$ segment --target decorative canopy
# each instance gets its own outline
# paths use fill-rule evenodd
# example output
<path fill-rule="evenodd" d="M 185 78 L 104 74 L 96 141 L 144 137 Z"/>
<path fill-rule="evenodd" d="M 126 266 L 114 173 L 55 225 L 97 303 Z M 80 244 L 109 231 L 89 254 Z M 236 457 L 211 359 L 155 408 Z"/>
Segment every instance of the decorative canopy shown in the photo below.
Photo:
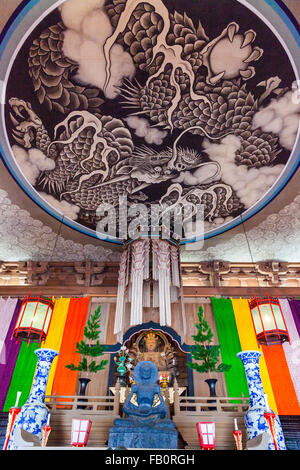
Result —
<path fill-rule="evenodd" d="M 126 243 L 121 258 L 119 273 L 117 301 L 115 320 L 114 333 L 118 335 L 120 341 L 122 341 L 124 321 L 126 313 L 127 304 L 130 309 L 130 325 L 135 325 L 143 323 L 143 307 L 148 307 L 159 308 L 160 318 L 160 325 L 165 326 L 171 326 L 172 322 L 171 315 L 171 304 L 177 302 L 181 308 L 181 318 L 183 335 L 185 334 L 184 311 L 182 288 L 182 282 L 180 268 L 179 246 L 174 240 L 168 239 L 160 239 L 140 238 L 135 240 L 131 240 Z"/>

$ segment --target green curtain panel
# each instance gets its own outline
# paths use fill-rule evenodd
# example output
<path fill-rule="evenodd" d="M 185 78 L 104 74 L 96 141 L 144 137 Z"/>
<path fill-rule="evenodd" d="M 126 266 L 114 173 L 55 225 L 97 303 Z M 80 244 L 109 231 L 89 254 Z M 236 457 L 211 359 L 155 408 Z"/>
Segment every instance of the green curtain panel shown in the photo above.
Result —
<path fill-rule="evenodd" d="M 37 363 L 37 357 L 34 351 L 39 347 L 37 343 L 32 343 L 28 345 L 24 342 L 22 342 L 12 377 L 10 385 L 3 409 L 3 411 L 8 412 L 10 408 L 14 406 L 16 401 L 17 394 L 18 390 L 22 392 L 19 402 L 19 408 L 26 402 L 30 392 Z"/>
<path fill-rule="evenodd" d="M 235 321 L 234 313 L 231 300 L 222 298 L 211 298 L 215 319 L 221 354 L 223 363 L 232 365 L 231 366 L 230 370 L 225 372 L 225 377 L 228 395 L 230 397 L 239 397 L 243 395 L 248 398 L 249 395 L 248 386 L 242 361 L 235 355 L 242 350 Z"/>

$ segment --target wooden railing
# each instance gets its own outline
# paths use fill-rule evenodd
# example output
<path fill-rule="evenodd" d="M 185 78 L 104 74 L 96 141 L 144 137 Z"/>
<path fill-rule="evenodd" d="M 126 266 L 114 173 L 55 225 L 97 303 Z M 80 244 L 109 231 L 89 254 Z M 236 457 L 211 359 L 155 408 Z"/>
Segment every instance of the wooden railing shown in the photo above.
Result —
<path fill-rule="evenodd" d="M 249 403 L 249 399 L 245 398 L 237 397 L 191 397 L 175 397 L 174 406 L 174 415 L 202 415 L 206 413 L 224 413 L 228 412 L 235 413 L 244 413 L 248 409 Z"/>
<path fill-rule="evenodd" d="M 84 413 L 97 414 L 108 414 L 119 415 L 120 401 L 120 385 L 118 381 L 116 385 L 115 396 L 82 396 L 74 395 L 70 396 L 48 395 L 46 396 L 45 401 L 50 410 L 51 414 L 63 411 L 74 411 L 79 412 L 84 409 Z"/>
<path fill-rule="evenodd" d="M 249 399 L 244 397 L 211 397 L 183 396 L 179 394 L 179 387 L 175 381 L 173 398 L 174 402 L 174 415 L 201 415 L 209 413 L 224 413 L 228 412 L 235 413 L 245 413 L 249 405 Z M 84 409 L 84 413 L 109 414 L 119 415 L 120 411 L 120 384 L 117 382 L 113 396 L 78 396 L 80 395 L 64 396 L 52 395 L 46 396 L 46 403 L 52 413 L 64 411 L 74 411 L 79 412 Z M 166 390 L 162 390 L 168 409 L 170 404 Z M 129 390 L 126 395 L 127 398 Z"/>
<path fill-rule="evenodd" d="M 178 392 L 178 387 L 176 383 L 174 385 L 174 415 L 200 415 L 214 413 L 224 413 L 228 412 L 241 414 L 248 410 L 249 403 L 249 398 L 241 397 L 214 397 L 180 396 Z"/>

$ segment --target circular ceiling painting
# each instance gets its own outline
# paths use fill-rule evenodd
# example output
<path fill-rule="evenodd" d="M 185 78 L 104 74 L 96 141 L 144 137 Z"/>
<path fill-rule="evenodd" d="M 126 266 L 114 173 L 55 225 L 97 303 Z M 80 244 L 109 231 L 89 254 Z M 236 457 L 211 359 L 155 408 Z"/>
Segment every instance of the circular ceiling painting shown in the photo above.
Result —
<path fill-rule="evenodd" d="M 122 234 L 117 230 L 115 239 L 96 230 L 108 211 L 119 219 L 130 214 L 130 207 L 161 207 L 170 212 L 172 208 L 186 205 L 203 208 L 205 237 L 210 237 L 230 229 L 253 215 L 268 203 L 284 186 L 295 170 L 298 161 L 295 147 L 300 109 L 296 66 L 293 61 L 295 39 L 285 21 L 266 3 L 261 1 L 215 0 L 188 1 L 176 0 L 155 0 L 148 2 L 136 0 L 68 0 L 62 1 L 27 2 L 26 9 L 18 12 L 2 42 L 2 73 L 5 68 L 5 103 L 2 107 L 3 130 L 2 155 L 8 168 L 29 196 L 48 212 L 72 227 L 92 236 L 121 243 Z"/>

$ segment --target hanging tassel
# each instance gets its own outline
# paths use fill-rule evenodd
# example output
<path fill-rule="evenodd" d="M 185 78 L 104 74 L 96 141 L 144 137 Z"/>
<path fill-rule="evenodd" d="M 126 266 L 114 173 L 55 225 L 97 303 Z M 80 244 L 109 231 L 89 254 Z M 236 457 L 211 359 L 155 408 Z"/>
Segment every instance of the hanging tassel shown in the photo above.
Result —
<path fill-rule="evenodd" d="M 179 261 L 178 250 L 177 246 L 172 245 L 170 248 L 171 267 L 172 277 L 172 285 L 178 287 L 179 289 L 180 285 L 180 278 L 179 271 L 180 273 Z"/>
<path fill-rule="evenodd" d="M 153 297 L 152 306 L 155 308 L 159 307 L 159 296 L 158 281 L 154 281 L 153 284 Z"/>
<path fill-rule="evenodd" d="M 143 276 L 144 280 L 145 280 L 149 279 L 150 275 L 150 241 L 149 239 L 145 239 L 144 242 L 144 269 Z"/>
<path fill-rule="evenodd" d="M 117 300 L 115 316 L 114 330 L 114 334 L 118 334 L 122 333 L 122 329 L 124 313 L 125 296 L 126 280 L 126 272 L 128 256 L 127 250 L 122 253 L 120 263 L 119 273 L 118 280 L 118 287 Z"/>
<path fill-rule="evenodd" d="M 158 279 L 158 261 L 159 243 L 158 245 L 159 240 L 152 240 L 152 277 L 154 281 L 157 281 Z"/>
<path fill-rule="evenodd" d="M 143 287 L 143 307 L 151 307 L 151 286 L 150 281 L 145 281 Z"/>
<path fill-rule="evenodd" d="M 155 244 L 157 248 L 157 266 L 159 285 L 159 299 L 160 319 L 160 323 L 162 326 L 167 325 L 171 325 L 170 293 L 170 251 L 168 242 L 161 240 L 154 240 Z"/>
<path fill-rule="evenodd" d="M 178 288 L 175 286 L 171 285 L 170 289 L 171 291 L 171 303 L 174 303 L 178 301 Z"/>
<path fill-rule="evenodd" d="M 142 324 L 143 292 L 143 286 L 144 264 L 145 248 L 147 244 L 147 240 L 140 240 L 133 242 L 132 251 L 131 281 L 132 281 L 131 310 L 130 323 L 132 325 Z"/>
<path fill-rule="evenodd" d="M 171 326 L 171 303 L 180 302 L 181 308 L 180 322 L 184 335 L 186 330 L 186 318 L 185 320 L 180 264 L 179 247 L 169 243 L 167 240 L 157 239 L 140 239 L 134 241 L 127 246 L 122 255 L 120 264 L 117 301 L 114 333 L 118 334 L 118 338 L 122 339 L 125 320 L 125 307 L 128 307 L 127 311 L 128 315 L 126 322 L 127 327 L 137 325 L 143 323 L 143 307 L 151 307 L 151 287 L 152 289 L 152 303 L 154 308 L 159 308 L 160 324 Z M 152 259 L 152 265 L 150 271 L 150 252 Z"/>
<path fill-rule="evenodd" d="M 186 326 L 185 306 L 184 303 L 183 286 L 182 277 L 182 273 L 180 267 L 180 252 L 178 247 L 178 256 L 179 276 L 180 284 L 179 291 L 179 295 L 181 307 L 181 317 L 180 322 L 181 326 L 181 330 L 183 333 L 183 338 L 185 338 L 187 329 Z"/>

